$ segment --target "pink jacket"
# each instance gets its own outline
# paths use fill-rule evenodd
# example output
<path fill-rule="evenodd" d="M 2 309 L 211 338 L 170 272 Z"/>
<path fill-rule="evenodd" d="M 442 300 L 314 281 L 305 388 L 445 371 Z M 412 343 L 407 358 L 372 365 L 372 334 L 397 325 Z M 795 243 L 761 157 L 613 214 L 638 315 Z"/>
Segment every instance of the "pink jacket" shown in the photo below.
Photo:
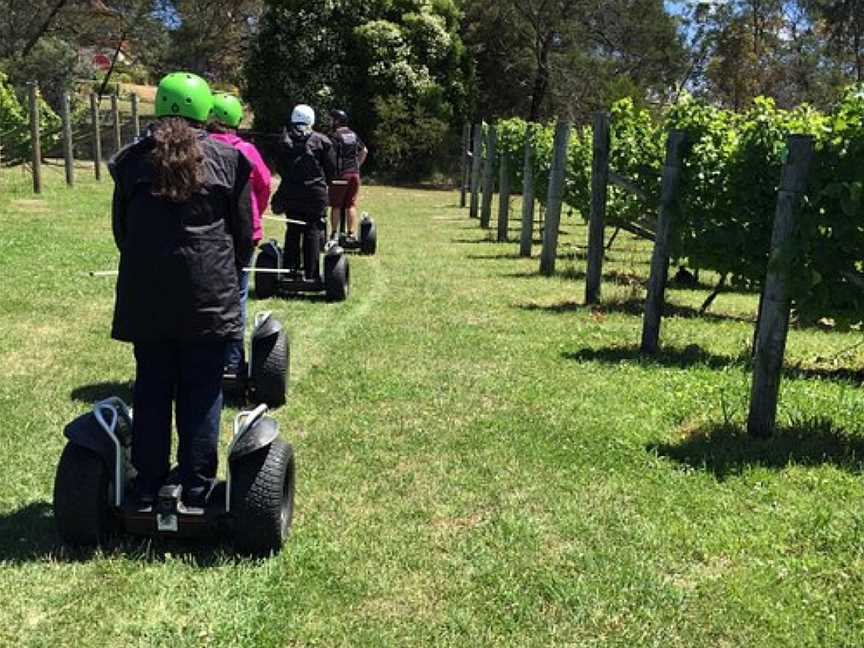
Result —
<path fill-rule="evenodd" d="M 215 133 L 210 136 L 215 140 L 225 143 L 241 151 L 253 166 L 251 177 L 251 190 L 253 222 L 253 241 L 258 242 L 263 238 L 262 215 L 267 208 L 270 201 L 272 177 L 269 169 L 255 146 L 232 133 L 219 134 Z"/>

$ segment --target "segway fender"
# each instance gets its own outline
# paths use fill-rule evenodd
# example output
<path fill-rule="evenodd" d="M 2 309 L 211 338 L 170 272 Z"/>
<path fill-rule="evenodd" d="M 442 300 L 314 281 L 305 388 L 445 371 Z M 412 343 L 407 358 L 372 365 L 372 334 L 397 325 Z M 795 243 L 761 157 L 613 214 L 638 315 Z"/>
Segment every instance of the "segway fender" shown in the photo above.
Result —
<path fill-rule="evenodd" d="M 337 244 L 329 246 L 326 250 L 325 257 L 337 257 L 345 254 L 344 248 Z"/>
<path fill-rule="evenodd" d="M 235 461 L 256 451 L 271 445 L 278 436 L 279 431 L 277 422 L 274 418 L 267 416 L 263 416 L 250 427 L 233 445 L 229 459 L 231 462 Z"/>
<path fill-rule="evenodd" d="M 70 442 L 93 452 L 102 458 L 111 476 L 115 473 L 115 467 L 116 456 L 114 444 L 97 421 L 95 415 L 91 412 L 80 416 L 64 427 L 64 435 Z"/>
<path fill-rule="evenodd" d="M 282 323 L 268 312 L 265 316 L 256 321 L 256 323 L 252 335 L 253 345 L 255 340 L 259 340 L 276 335 L 283 329 Z"/>
<path fill-rule="evenodd" d="M 271 256 L 277 260 L 276 268 L 282 268 L 282 251 L 275 239 L 271 239 L 260 246 L 259 254 L 267 255 Z"/>

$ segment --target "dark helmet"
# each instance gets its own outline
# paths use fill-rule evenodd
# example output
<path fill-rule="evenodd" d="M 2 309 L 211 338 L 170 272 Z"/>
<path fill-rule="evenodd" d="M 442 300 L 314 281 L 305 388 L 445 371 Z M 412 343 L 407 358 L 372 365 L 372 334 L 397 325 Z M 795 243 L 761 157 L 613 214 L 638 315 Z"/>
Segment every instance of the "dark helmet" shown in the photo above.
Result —
<path fill-rule="evenodd" d="M 330 117 L 333 122 L 338 125 L 348 125 L 348 116 L 346 112 L 338 109 L 335 109 L 330 111 Z"/>

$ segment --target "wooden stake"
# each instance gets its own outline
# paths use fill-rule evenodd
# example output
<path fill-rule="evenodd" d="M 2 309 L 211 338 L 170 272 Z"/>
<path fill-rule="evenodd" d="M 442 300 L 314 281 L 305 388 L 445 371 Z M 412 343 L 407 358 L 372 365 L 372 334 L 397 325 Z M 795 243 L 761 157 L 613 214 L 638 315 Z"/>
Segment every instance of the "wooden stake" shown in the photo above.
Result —
<path fill-rule="evenodd" d="M 491 219 L 492 203 L 495 186 L 495 170 L 497 158 L 497 130 L 495 126 L 491 124 L 488 127 L 484 174 L 482 204 L 481 215 L 481 227 L 485 229 L 490 226 Z"/>
<path fill-rule="evenodd" d="M 748 422 L 748 431 L 752 436 L 767 437 L 774 433 L 783 362 L 788 331 L 791 304 L 788 292 L 788 283 L 793 267 L 793 258 L 784 251 L 787 243 L 797 232 L 796 211 L 801 195 L 805 192 L 813 154 L 813 140 L 812 136 L 792 135 L 787 138 L 788 157 L 784 165 L 778 194 L 771 245 L 771 256 L 763 291 L 759 320 L 760 324 L 754 361 L 751 401 Z"/>
<path fill-rule="evenodd" d="M 556 126 L 554 138 L 554 148 L 547 199 L 546 213 L 543 234 L 543 246 L 541 254 L 540 273 L 547 276 L 554 275 L 555 269 L 560 223 L 560 218 L 564 192 L 564 182 L 566 174 L 567 151 L 569 139 L 570 125 L 568 121 L 560 121 Z"/>
<path fill-rule="evenodd" d="M 469 165 L 470 157 L 469 153 L 470 143 L 470 125 L 466 124 L 463 127 L 461 143 L 462 152 L 461 159 L 460 182 L 460 208 L 466 207 L 466 196 L 467 186 L 469 179 Z"/>
<path fill-rule="evenodd" d="M 40 109 L 38 99 L 38 83 L 34 81 L 29 83 L 29 103 L 31 136 L 32 168 L 33 190 L 35 194 L 41 194 L 41 144 L 40 121 Z"/>
<path fill-rule="evenodd" d="M 133 93 L 131 96 L 131 109 L 132 115 L 133 137 L 136 142 L 139 139 L 140 135 L 139 100 L 138 94 Z"/>
<path fill-rule="evenodd" d="M 645 305 L 641 346 L 641 351 L 646 354 L 654 354 L 658 351 L 659 338 L 665 291 L 668 274 L 668 245 L 672 224 L 678 209 L 678 197 L 682 163 L 687 142 L 687 133 L 681 130 L 674 130 L 669 133 L 666 150 L 666 160 L 663 173 L 659 214 L 651 265 L 647 297 Z"/>
<path fill-rule="evenodd" d="M 499 190 L 499 204 L 497 226 L 497 240 L 500 242 L 506 242 L 508 238 L 510 207 L 511 179 L 510 180 L 509 159 L 503 150 L 500 159 Z"/>
<path fill-rule="evenodd" d="M 474 218 L 479 218 L 479 201 L 480 179 L 480 173 L 482 161 L 482 123 L 478 123 L 474 125 L 472 152 L 471 174 L 470 185 L 470 202 L 469 217 Z"/>
<path fill-rule="evenodd" d="M 122 138 L 120 118 L 118 102 L 118 97 L 115 91 L 115 93 L 111 95 L 111 105 L 113 133 L 113 143 L 114 147 L 113 152 L 116 155 L 122 147 Z"/>
<path fill-rule="evenodd" d="M 94 173 L 97 181 L 101 180 L 101 164 L 102 150 L 99 107 L 99 101 L 98 97 L 95 93 L 91 93 L 90 98 L 91 121 L 94 133 L 93 153 L 94 165 Z"/>
<path fill-rule="evenodd" d="M 532 252 L 534 210 L 535 191 L 534 186 L 533 159 L 533 145 L 531 139 L 531 124 L 526 129 L 526 136 L 524 152 L 522 204 L 522 216 L 520 238 L 520 257 L 530 257 Z"/>
<path fill-rule="evenodd" d="M 68 93 L 64 93 L 62 103 L 63 139 L 63 143 L 65 174 L 66 182 L 69 187 L 74 187 L 74 155 L 71 120 L 71 101 Z"/>
<path fill-rule="evenodd" d="M 588 239 L 588 256 L 586 278 L 586 304 L 598 304 L 600 299 L 605 234 L 605 219 L 608 195 L 610 130 L 608 113 L 599 112 L 594 114 L 593 121 L 592 197 Z"/>

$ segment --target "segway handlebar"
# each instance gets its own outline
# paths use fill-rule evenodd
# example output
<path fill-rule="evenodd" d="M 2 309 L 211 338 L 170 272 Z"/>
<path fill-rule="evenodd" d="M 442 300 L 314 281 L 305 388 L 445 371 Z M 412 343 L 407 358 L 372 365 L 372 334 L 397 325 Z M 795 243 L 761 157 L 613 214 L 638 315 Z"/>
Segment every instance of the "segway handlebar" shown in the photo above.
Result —
<path fill-rule="evenodd" d="M 277 216 L 266 215 L 262 218 L 269 220 L 280 222 L 287 224 L 291 224 L 295 225 L 306 226 L 310 224 L 305 221 L 297 220 L 295 219 L 285 218 Z"/>

